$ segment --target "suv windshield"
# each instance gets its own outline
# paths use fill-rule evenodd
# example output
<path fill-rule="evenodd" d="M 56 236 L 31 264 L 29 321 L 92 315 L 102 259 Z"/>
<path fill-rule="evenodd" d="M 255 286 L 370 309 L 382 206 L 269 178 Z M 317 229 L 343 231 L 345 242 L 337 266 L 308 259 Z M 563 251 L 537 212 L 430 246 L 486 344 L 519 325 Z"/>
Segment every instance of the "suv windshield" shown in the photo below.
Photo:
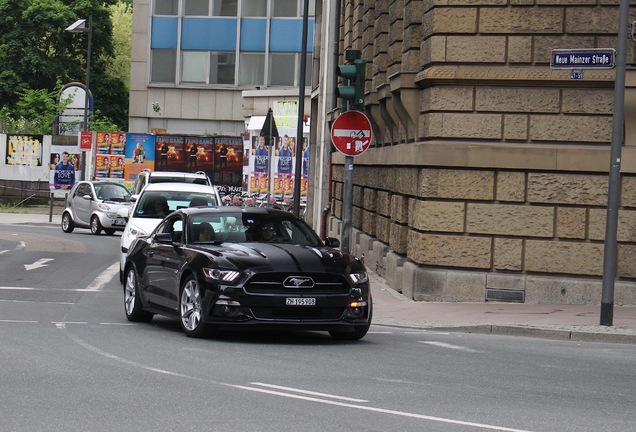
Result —
<path fill-rule="evenodd" d="M 215 206 L 219 205 L 217 201 L 216 197 L 213 193 L 189 192 L 149 191 L 145 191 L 140 197 L 134 213 L 132 217 L 152 218 L 163 217 L 175 210 L 186 207 Z"/>

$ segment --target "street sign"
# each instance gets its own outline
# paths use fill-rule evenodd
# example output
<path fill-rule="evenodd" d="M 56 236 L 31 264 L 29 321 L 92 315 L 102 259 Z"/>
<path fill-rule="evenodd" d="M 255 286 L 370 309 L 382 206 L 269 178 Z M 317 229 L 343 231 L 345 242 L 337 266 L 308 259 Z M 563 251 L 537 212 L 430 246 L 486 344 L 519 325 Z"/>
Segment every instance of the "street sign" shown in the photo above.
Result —
<path fill-rule="evenodd" d="M 588 49 L 554 49 L 551 53 L 551 68 L 556 69 L 575 69 L 579 70 L 586 69 L 613 69 L 615 66 L 615 49 L 611 48 L 592 48 Z"/>
<path fill-rule="evenodd" d="M 361 112 L 357 111 L 348 111 L 341 114 L 334 122 L 331 129 L 331 135 L 332 141 L 336 149 L 347 156 L 356 156 L 361 154 L 368 148 L 372 138 L 372 131 L 371 124 L 367 116 Z"/>

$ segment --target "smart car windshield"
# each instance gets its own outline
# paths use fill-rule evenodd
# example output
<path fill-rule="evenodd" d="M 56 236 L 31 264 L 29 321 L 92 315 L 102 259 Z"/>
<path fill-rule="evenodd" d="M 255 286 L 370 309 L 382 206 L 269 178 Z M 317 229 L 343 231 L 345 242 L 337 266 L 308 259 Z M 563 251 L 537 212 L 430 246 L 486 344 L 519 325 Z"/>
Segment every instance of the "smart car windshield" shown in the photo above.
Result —
<path fill-rule="evenodd" d="M 318 247 L 322 247 L 323 243 L 314 232 L 304 221 L 290 216 L 266 214 L 238 213 L 220 213 L 204 213 L 192 215 L 189 221 L 190 243 L 220 243 L 225 242 L 244 243 L 249 242 L 297 244 Z"/>
<path fill-rule="evenodd" d="M 123 185 L 115 184 L 95 184 L 94 186 L 96 195 L 98 199 L 106 201 L 121 202 L 130 202 L 130 194 L 128 190 Z"/>

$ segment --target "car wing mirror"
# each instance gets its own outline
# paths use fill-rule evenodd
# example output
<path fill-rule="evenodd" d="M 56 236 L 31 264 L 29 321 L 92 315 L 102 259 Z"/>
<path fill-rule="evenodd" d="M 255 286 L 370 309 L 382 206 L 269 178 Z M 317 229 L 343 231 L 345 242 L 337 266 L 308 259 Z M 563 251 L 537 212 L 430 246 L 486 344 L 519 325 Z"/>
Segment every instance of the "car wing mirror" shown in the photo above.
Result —
<path fill-rule="evenodd" d="M 163 244 L 171 244 L 173 243 L 172 234 L 170 233 L 159 233 L 154 236 L 156 242 Z"/>
<path fill-rule="evenodd" d="M 82 196 L 83 199 L 88 201 L 92 200 L 92 196 L 88 194 Z"/>
<path fill-rule="evenodd" d="M 328 247 L 334 248 L 338 248 L 340 247 L 340 243 L 339 239 L 332 237 L 326 237 L 325 241 L 325 245 Z"/>

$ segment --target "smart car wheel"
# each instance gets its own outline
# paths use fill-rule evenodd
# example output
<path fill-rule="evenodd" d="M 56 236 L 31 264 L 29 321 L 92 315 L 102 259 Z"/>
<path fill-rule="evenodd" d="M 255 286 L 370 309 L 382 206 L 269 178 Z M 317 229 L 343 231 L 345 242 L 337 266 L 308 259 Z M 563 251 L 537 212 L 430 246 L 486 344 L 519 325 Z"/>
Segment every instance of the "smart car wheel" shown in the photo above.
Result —
<path fill-rule="evenodd" d="M 61 221 L 62 230 L 67 233 L 71 233 L 74 229 L 74 223 L 69 213 L 65 212 L 62 217 L 62 223 Z"/>
<path fill-rule="evenodd" d="M 180 295 L 180 320 L 181 326 L 185 334 L 190 337 L 199 338 L 205 336 L 206 331 L 205 326 L 201 321 L 202 315 L 202 300 L 198 283 L 191 275 L 184 282 L 181 288 Z"/>
<path fill-rule="evenodd" d="M 132 322 L 149 322 L 153 317 L 152 313 L 144 311 L 139 296 L 137 278 L 134 268 L 130 267 L 127 271 L 124 286 L 124 305 L 127 319 Z"/>
<path fill-rule="evenodd" d="M 90 227 L 92 234 L 96 235 L 100 234 L 103 228 L 99 220 L 99 216 L 93 215 L 90 222 Z"/>

